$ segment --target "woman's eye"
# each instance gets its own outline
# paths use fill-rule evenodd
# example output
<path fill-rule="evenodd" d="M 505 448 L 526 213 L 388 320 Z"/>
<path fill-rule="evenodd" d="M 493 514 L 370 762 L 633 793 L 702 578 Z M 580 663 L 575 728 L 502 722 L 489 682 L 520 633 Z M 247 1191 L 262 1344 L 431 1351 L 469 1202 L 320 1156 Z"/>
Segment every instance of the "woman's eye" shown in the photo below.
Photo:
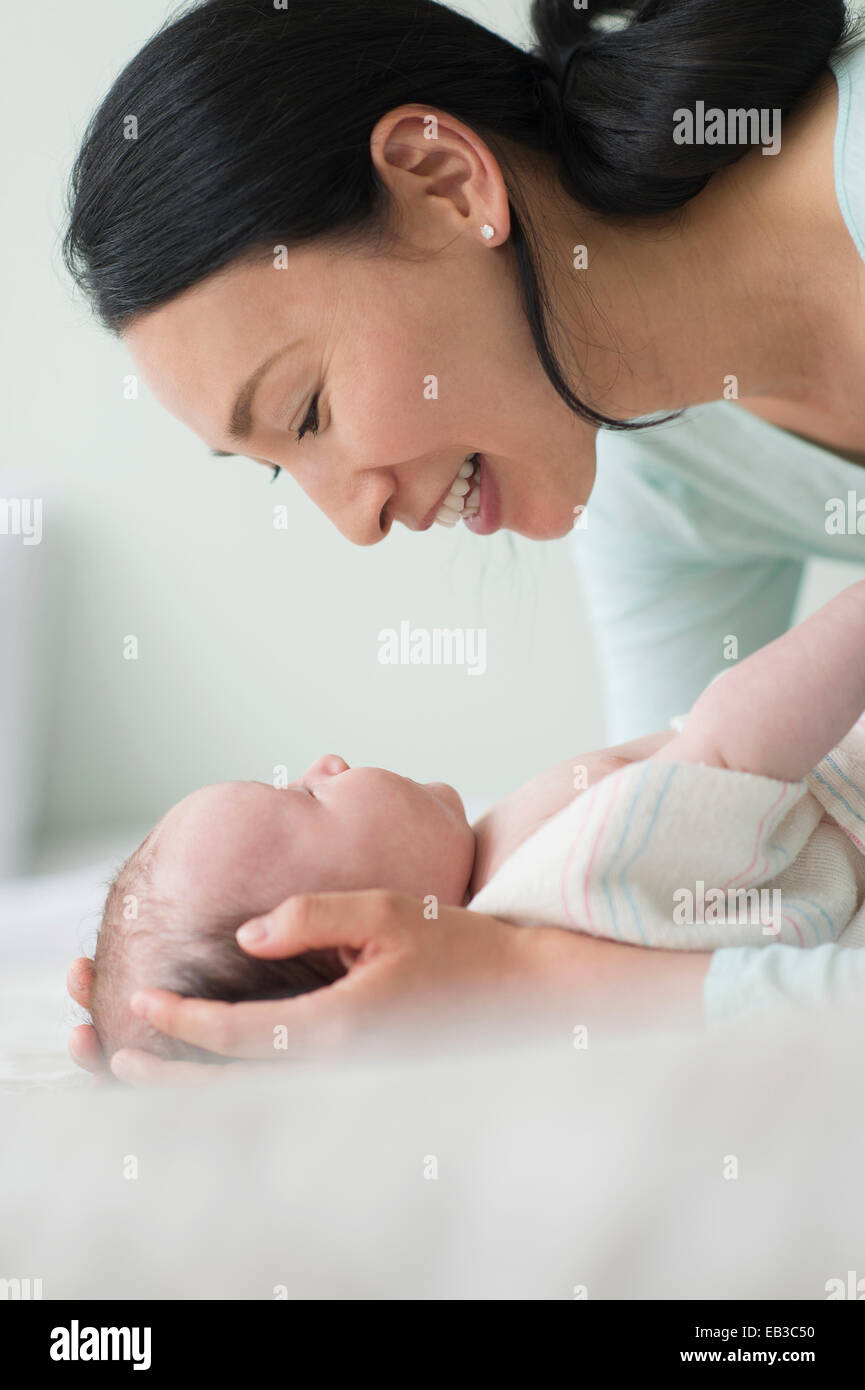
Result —
<path fill-rule="evenodd" d="M 311 432 L 314 438 L 318 430 L 318 403 L 319 397 L 317 393 L 312 402 L 306 418 L 297 433 L 297 442 L 300 443 L 304 437 L 306 433 Z"/>

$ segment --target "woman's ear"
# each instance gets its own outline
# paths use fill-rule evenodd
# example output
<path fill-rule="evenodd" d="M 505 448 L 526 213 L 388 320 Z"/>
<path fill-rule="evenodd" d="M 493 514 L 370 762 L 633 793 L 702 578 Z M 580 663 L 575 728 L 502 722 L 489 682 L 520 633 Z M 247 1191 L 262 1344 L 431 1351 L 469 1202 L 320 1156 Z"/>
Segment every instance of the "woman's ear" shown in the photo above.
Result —
<path fill-rule="evenodd" d="M 398 206 L 406 238 L 414 243 L 440 245 L 442 218 L 452 225 L 444 231 L 473 229 L 482 245 L 501 244 L 510 236 L 509 195 L 499 163 L 485 142 L 468 126 L 446 112 L 407 103 L 385 114 L 376 124 L 370 138 L 371 155 L 376 171 Z M 481 236 L 480 227 L 491 224 L 495 229 L 495 242 Z"/>

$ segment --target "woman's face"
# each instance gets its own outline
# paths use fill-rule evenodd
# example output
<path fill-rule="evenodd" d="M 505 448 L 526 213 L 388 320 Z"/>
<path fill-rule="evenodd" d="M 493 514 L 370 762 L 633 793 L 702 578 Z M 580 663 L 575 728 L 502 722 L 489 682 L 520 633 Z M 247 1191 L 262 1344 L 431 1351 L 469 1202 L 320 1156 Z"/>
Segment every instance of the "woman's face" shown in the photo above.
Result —
<path fill-rule="evenodd" d="M 567 409 L 542 372 L 522 307 L 507 232 L 507 195 L 488 218 L 500 222 L 494 243 L 486 243 L 479 232 L 485 216 L 458 210 L 450 199 L 431 197 L 406 207 L 401 241 L 384 255 L 342 250 L 320 244 L 292 250 L 271 261 L 240 260 L 132 323 L 123 336 L 142 377 L 158 400 L 210 447 L 284 469 L 348 539 L 363 546 L 382 540 L 395 520 L 414 531 L 428 528 L 468 455 L 483 454 L 481 512 L 477 520 L 460 522 L 483 535 L 503 527 L 535 539 L 559 538 L 571 529 L 593 486 L 595 431 Z M 244 435 L 231 434 L 236 398 L 258 373 Z"/>

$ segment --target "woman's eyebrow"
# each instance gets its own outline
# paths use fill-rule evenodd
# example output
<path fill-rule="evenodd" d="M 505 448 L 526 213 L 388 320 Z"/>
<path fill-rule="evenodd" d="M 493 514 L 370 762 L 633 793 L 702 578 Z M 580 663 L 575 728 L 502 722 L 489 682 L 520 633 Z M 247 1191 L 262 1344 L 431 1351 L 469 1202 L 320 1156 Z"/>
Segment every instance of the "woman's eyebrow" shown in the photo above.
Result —
<path fill-rule="evenodd" d="M 273 353 L 259 365 L 240 389 L 234 403 L 226 430 L 229 438 L 242 441 L 248 438 L 252 428 L 251 412 L 257 387 L 265 374 L 276 361 L 300 345 L 303 339 L 296 339 Z M 211 455 L 219 457 L 236 457 L 237 455 L 223 451 L 211 449 Z"/>

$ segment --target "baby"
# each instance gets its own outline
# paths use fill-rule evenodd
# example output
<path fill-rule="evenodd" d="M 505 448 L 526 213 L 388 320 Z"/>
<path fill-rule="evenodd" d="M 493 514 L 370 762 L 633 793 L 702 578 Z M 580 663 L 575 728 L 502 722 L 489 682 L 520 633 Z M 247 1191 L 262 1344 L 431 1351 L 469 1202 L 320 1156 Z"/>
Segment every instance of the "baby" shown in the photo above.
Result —
<path fill-rule="evenodd" d="M 108 893 L 96 949 L 91 1013 L 106 1056 L 124 1046 L 143 1046 L 164 1056 L 200 1058 L 203 1054 L 149 1028 L 129 1011 L 128 998 L 145 983 L 191 995 L 230 1001 L 290 997 L 319 987 L 346 973 L 338 951 L 309 952 L 286 961 L 259 961 L 240 950 L 234 934 L 243 921 L 273 908 L 294 892 L 384 887 L 418 896 L 433 893 L 442 905 L 464 905 L 474 864 L 476 840 L 457 792 L 442 783 L 421 784 L 380 768 L 349 768 L 342 758 L 331 755 L 319 759 L 295 782 L 281 789 L 260 782 L 230 782 L 200 788 L 169 810 L 120 870 Z"/>
<path fill-rule="evenodd" d="M 709 684 L 676 734 L 668 730 L 556 766 L 498 805 L 472 829 L 457 791 L 442 783 L 421 784 L 380 768 L 351 768 L 338 756 L 323 757 L 286 789 L 255 782 L 232 782 L 201 788 L 170 809 L 121 869 L 108 893 L 95 954 L 92 1018 L 106 1056 L 121 1047 L 143 1047 L 167 1057 L 215 1061 L 214 1056 L 159 1033 L 129 1011 L 128 998 L 144 984 L 226 1001 L 289 997 L 322 987 L 345 973 L 348 963 L 337 950 L 311 952 L 278 962 L 248 956 L 235 942 L 235 929 L 298 892 L 384 888 L 525 923 L 550 924 L 650 945 L 707 950 L 736 941 L 725 918 L 676 919 L 673 897 L 696 877 L 718 887 L 760 885 L 780 894 L 785 908 L 761 939 L 750 937 L 752 922 L 738 923 L 739 939 L 765 945 L 778 938 L 802 945 L 839 937 L 865 903 L 865 737 L 855 727 L 865 705 L 865 581 L 849 588 L 811 618 Z"/>

